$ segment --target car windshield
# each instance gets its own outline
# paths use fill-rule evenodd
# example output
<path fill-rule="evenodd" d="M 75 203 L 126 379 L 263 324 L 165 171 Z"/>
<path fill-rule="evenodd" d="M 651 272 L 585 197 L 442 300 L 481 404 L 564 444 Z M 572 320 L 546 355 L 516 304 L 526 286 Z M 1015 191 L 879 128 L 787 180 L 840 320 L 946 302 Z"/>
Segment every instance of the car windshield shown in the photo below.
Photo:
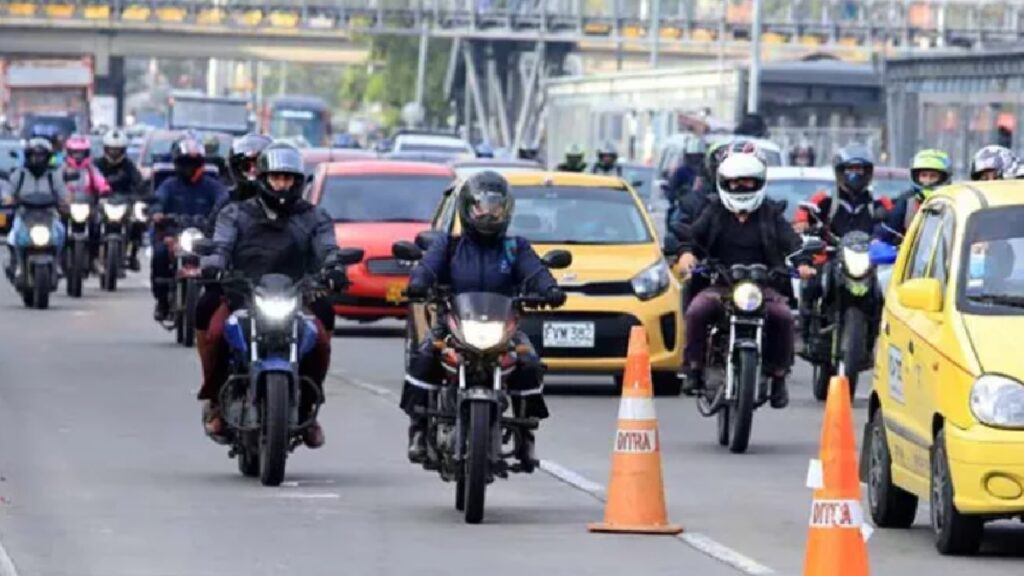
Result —
<path fill-rule="evenodd" d="M 336 222 L 429 222 L 445 190 L 451 183 L 451 179 L 443 176 L 427 176 L 416 174 L 402 175 L 358 175 L 328 176 L 319 200 L 319 206 L 324 208 Z"/>
<path fill-rule="evenodd" d="M 513 189 L 516 201 L 514 216 L 510 226 L 510 234 L 522 236 L 535 243 L 546 244 L 590 244 L 603 245 L 648 243 L 653 239 L 642 214 L 632 196 L 622 189 L 599 187 L 555 186 L 518 186 Z"/>
<path fill-rule="evenodd" d="M 787 201 L 786 214 L 787 220 L 791 220 L 794 216 L 800 202 L 808 201 L 816 193 L 823 190 L 828 191 L 835 185 L 832 181 L 825 179 L 769 179 L 766 185 L 766 195 L 773 200 L 783 200 Z"/>
<path fill-rule="evenodd" d="M 977 212 L 970 217 L 965 238 L 961 269 L 960 288 L 962 308 L 969 312 L 984 314 L 1005 314 L 1024 315 L 1024 205 L 989 209 Z"/>
<path fill-rule="evenodd" d="M 443 143 L 407 142 L 409 143 L 402 143 L 400 147 L 400 151 L 406 153 L 422 153 L 443 154 L 458 155 L 470 153 L 469 147 L 455 143 L 449 144 Z"/>
<path fill-rule="evenodd" d="M 886 197 L 894 199 L 911 188 L 912 184 L 909 179 L 895 178 L 875 178 L 873 181 L 872 189 L 877 197 Z"/>

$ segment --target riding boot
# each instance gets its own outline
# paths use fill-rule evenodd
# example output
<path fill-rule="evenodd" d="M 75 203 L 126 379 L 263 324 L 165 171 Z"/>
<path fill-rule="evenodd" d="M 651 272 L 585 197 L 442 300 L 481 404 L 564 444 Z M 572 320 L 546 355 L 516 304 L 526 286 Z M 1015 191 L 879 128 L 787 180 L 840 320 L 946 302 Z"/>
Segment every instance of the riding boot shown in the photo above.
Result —
<path fill-rule="evenodd" d="M 409 441 L 408 442 L 408 457 L 411 463 L 421 463 L 425 461 L 426 457 L 426 424 L 425 419 L 416 417 L 410 417 L 410 422 L 408 430 Z"/>

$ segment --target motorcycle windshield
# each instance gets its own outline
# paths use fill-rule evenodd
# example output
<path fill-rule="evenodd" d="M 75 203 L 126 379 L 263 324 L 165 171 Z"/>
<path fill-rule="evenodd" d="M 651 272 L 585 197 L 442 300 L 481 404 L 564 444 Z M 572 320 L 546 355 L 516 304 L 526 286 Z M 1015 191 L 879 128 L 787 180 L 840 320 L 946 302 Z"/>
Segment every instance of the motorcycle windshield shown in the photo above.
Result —
<path fill-rule="evenodd" d="M 458 295 L 454 298 L 453 311 L 462 323 L 468 321 L 491 322 L 505 321 L 513 315 L 513 300 L 506 296 L 494 293 L 473 292 Z"/>

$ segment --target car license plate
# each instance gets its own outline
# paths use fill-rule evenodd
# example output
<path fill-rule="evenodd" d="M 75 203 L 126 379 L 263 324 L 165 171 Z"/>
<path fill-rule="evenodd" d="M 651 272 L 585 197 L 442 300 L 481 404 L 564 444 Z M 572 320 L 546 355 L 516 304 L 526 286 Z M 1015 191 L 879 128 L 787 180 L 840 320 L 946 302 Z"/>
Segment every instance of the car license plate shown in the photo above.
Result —
<path fill-rule="evenodd" d="M 545 322 L 543 326 L 543 344 L 545 348 L 593 348 L 595 344 L 595 327 L 593 322 Z"/>

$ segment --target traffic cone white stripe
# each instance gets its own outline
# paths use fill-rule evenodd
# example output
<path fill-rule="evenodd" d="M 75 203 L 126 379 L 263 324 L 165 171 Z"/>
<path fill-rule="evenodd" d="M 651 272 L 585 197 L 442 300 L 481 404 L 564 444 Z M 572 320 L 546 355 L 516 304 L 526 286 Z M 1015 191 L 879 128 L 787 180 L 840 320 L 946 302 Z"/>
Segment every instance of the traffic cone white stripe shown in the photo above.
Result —
<path fill-rule="evenodd" d="M 656 420 L 655 407 L 653 400 L 648 398 L 622 397 L 620 404 L 618 418 L 621 420 L 644 421 L 652 421 Z"/>

